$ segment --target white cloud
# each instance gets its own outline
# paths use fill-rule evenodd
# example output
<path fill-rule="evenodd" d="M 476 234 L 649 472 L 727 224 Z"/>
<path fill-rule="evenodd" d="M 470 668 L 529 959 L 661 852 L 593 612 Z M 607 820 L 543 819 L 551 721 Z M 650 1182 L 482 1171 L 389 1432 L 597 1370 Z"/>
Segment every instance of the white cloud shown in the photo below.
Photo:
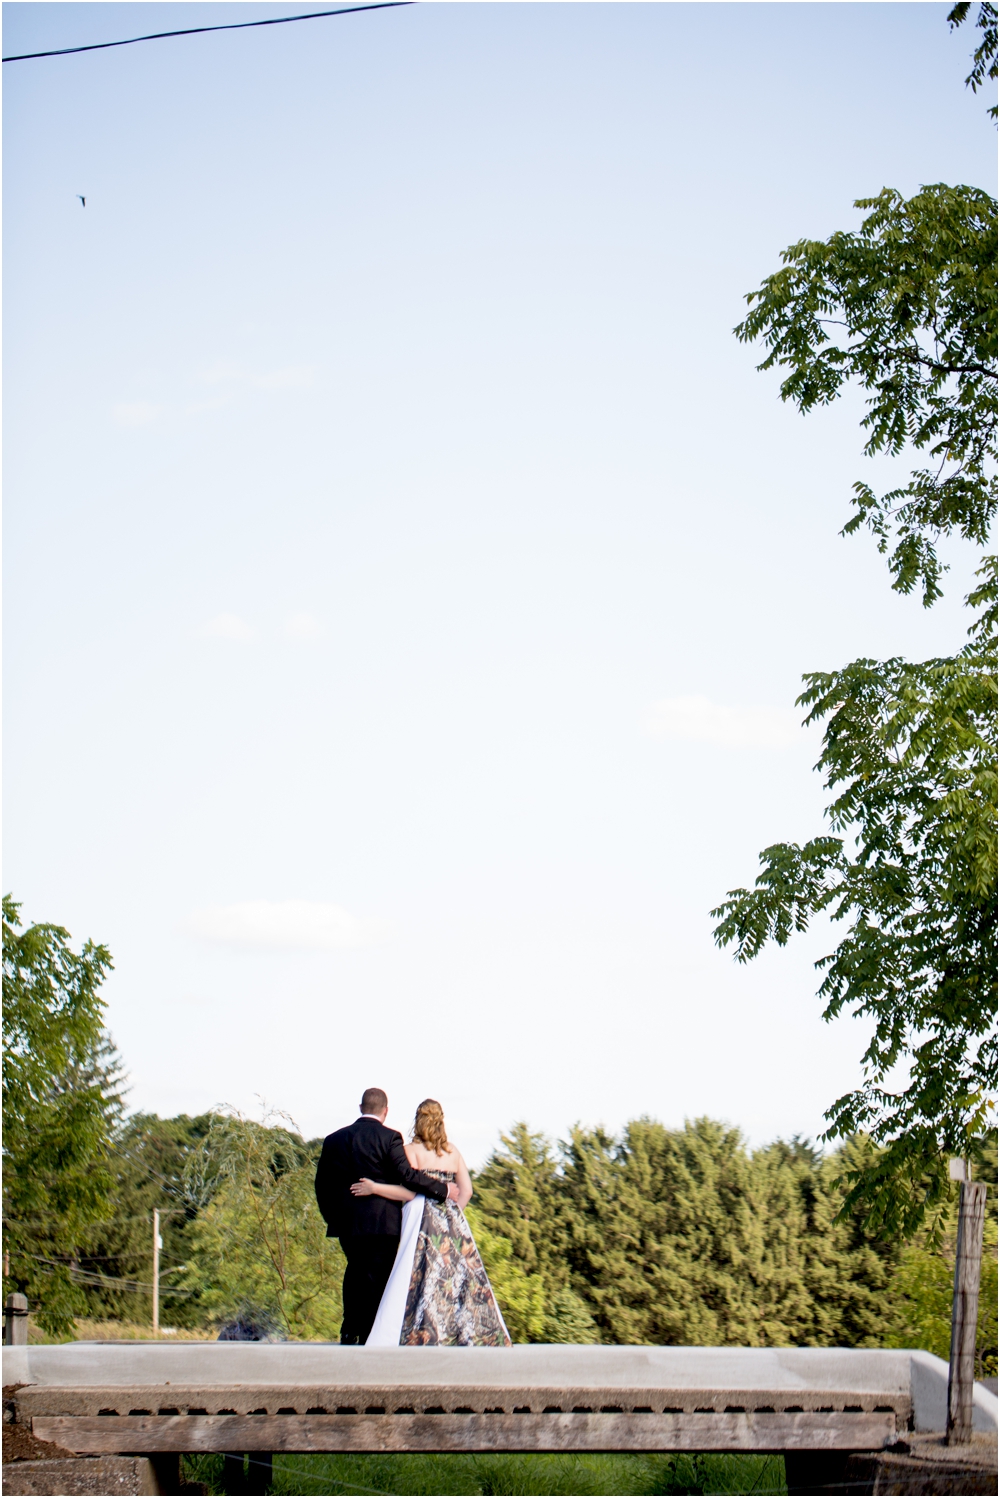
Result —
<path fill-rule="evenodd" d="M 264 389 L 304 388 L 311 385 L 314 372 L 312 366 L 294 366 L 265 373 L 251 377 L 250 383 L 256 388 Z"/>
<path fill-rule="evenodd" d="M 242 946 L 291 948 L 325 950 L 362 946 L 370 943 L 381 934 L 382 926 L 377 922 L 361 920 L 334 903 L 297 900 L 276 901 L 255 900 L 236 904 L 208 906 L 193 912 L 185 926 L 190 933 L 213 941 Z"/>
<path fill-rule="evenodd" d="M 298 612 L 285 621 L 282 632 L 286 638 L 299 641 L 310 640 L 318 638 L 321 632 L 319 622 L 312 616 L 304 612 Z"/>
<path fill-rule="evenodd" d="M 256 631 L 245 621 L 232 613 L 222 613 L 203 624 L 201 632 L 206 637 L 244 642 L 256 639 Z"/>
<path fill-rule="evenodd" d="M 161 405 L 148 402 L 136 402 L 115 405 L 112 410 L 113 419 L 120 425 L 135 427 L 146 425 L 153 421 L 164 409 Z"/>
<path fill-rule="evenodd" d="M 201 381 L 208 384 L 236 384 L 264 390 L 295 388 L 304 388 L 312 383 L 314 372 L 313 366 L 292 366 L 268 371 L 256 372 L 232 362 L 221 361 L 198 375 Z"/>
<path fill-rule="evenodd" d="M 645 717 L 645 729 L 650 736 L 666 740 L 708 743 L 740 748 L 749 747 L 782 748 L 802 741 L 802 710 L 794 708 L 754 707 L 732 707 L 714 703 L 701 695 L 663 699 L 651 705 Z"/>

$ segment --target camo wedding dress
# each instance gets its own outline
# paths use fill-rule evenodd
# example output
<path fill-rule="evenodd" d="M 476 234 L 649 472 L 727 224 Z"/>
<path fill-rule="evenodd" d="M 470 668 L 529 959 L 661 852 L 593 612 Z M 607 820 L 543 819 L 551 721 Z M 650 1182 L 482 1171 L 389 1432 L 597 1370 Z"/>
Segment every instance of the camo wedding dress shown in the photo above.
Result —
<path fill-rule="evenodd" d="M 440 1202 L 418 1195 L 404 1206 L 399 1248 L 367 1346 L 511 1346 L 511 1341 L 464 1213 L 452 1200 Z M 424 1173 L 449 1183 L 455 1179 L 454 1173 L 429 1170 Z"/>

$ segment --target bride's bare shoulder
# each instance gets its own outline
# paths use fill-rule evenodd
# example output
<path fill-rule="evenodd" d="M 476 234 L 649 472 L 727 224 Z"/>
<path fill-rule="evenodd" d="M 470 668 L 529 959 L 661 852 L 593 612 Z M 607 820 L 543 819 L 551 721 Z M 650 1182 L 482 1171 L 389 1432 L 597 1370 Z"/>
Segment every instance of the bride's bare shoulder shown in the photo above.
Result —
<path fill-rule="evenodd" d="M 438 1155 L 419 1142 L 412 1142 L 405 1146 L 407 1158 L 414 1169 L 451 1172 L 457 1169 L 462 1158 L 453 1145 L 446 1153 Z"/>

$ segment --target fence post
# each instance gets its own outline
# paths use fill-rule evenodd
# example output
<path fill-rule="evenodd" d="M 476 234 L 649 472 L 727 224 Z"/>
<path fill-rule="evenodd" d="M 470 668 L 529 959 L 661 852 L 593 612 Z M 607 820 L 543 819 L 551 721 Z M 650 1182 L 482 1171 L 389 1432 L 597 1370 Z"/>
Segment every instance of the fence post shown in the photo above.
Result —
<path fill-rule="evenodd" d="M 152 1336 L 157 1339 L 159 1335 L 159 1257 L 161 1245 L 160 1226 L 160 1214 L 158 1209 L 153 1209 L 152 1269 Z"/>
<path fill-rule="evenodd" d="M 22 1346 L 28 1343 L 28 1302 L 26 1296 L 19 1292 L 14 1292 L 7 1296 L 4 1308 L 4 1345 Z"/>
<path fill-rule="evenodd" d="M 956 1250 L 948 1394 L 947 1441 L 948 1445 L 967 1444 L 972 1440 L 977 1322 L 986 1194 L 986 1183 L 964 1180 L 961 1185 Z"/>

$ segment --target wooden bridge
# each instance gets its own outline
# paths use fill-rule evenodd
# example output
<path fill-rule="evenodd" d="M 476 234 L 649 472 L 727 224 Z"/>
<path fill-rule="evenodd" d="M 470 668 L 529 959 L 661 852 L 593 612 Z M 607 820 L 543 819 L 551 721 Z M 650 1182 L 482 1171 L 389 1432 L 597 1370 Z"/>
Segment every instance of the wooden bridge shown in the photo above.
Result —
<path fill-rule="evenodd" d="M 5 1348 L 3 1385 L 20 1385 L 13 1397 L 17 1423 L 29 1425 L 35 1437 L 82 1455 L 143 1454 L 153 1457 L 162 1492 L 175 1487 L 178 1453 L 211 1452 L 269 1454 L 296 1452 L 731 1452 L 784 1454 L 790 1492 L 814 1493 L 841 1485 L 848 1454 L 890 1449 L 908 1432 L 945 1429 L 948 1365 L 926 1353 L 882 1350 L 528 1346 L 500 1349 L 431 1348 L 373 1349 L 326 1344 L 164 1343 L 73 1343 L 59 1347 Z M 996 1433 L 997 1400 L 977 1388 L 975 1426 Z"/>

